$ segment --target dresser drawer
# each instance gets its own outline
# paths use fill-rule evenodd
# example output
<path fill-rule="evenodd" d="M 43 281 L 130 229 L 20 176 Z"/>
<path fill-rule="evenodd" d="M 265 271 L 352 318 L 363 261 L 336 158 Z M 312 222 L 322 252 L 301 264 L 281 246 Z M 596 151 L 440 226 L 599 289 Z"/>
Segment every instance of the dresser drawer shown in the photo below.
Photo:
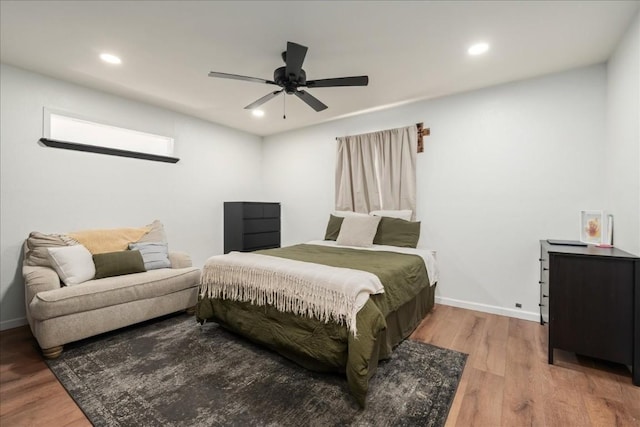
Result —
<path fill-rule="evenodd" d="M 244 233 L 265 233 L 269 231 L 280 231 L 280 220 L 277 218 L 269 218 L 265 219 L 262 218 L 258 219 L 244 219 Z"/>
<path fill-rule="evenodd" d="M 280 218 L 280 205 L 278 204 L 264 204 L 263 207 L 263 217 L 266 218 Z"/>
<path fill-rule="evenodd" d="M 244 246 L 246 250 L 253 250 L 263 248 L 272 247 L 276 247 L 280 246 L 280 232 L 270 232 L 266 233 L 244 234 Z"/>
<path fill-rule="evenodd" d="M 245 203 L 242 209 L 243 213 L 243 218 L 247 219 L 248 218 L 264 218 L 264 209 L 262 204 Z"/>
<path fill-rule="evenodd" d="M 277 218 L 270 218 L 264 219 L 244 219 L 244 232 L 247 233 L 274 232 L 280 231 L 280 220 Z"/>

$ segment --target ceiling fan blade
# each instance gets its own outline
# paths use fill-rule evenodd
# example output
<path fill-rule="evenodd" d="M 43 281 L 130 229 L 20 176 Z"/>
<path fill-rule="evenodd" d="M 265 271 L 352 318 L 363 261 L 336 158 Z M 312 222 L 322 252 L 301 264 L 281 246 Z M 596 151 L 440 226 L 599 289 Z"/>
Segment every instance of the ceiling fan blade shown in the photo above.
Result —
<path fill-rule="evenodd" d="M 272 92 L 257 100 L 251 104 L 247 105 L 244 109 L 250 109 L 248 110 L 254 109 L 265 103 L 273 98 L 282 92 L 284 90 L 278 90 L 280 91 L 276 91 Z"/>
<path fill-rule="evenodd" d="M 310 80 L 306 82 L 306 87 L 312 88 L 327 87 L 352 86 L 367 86 L 369 81 L 368 76 L 355 76 L 353 77 L 349 77 L 335 78 L 315 80 Z"/>
<path fill-rule="evenodd" d="M 287 42 L 286 61 L 286 76 L 294 75 L 296 81 L 298 80 L 306 54 L 308 48 L 304 46 L 291 42 Z"/>
<path fill-rule="evenodd" d="M 245 76 L 218 72 L 213 72 L 213 71 L 208 74 L 209 77 L 214 77 L 230 79 L 260 83 L 272 84 L 276 85 L 276 83 L 272 81 L 259 78 Z"/>
<path fill-rule="evenodd" d="M 317 112 L 327 109 L 328 107 L 316 98 L 307 92 L 303 90 L 296 90 L 295 95 L 311 107 Z"/>

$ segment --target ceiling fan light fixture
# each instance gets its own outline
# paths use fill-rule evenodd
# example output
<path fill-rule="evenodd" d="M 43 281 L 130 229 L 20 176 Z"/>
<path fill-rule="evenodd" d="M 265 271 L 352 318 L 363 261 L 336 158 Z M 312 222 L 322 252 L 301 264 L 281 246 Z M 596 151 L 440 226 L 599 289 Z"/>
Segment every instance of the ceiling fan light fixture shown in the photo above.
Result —
<path fill-rule="evenodd" d="M 468 50 L 468 54 L 474 56 L 480 55 L 486 53 L 489 49 L 489 44 L 484 42 L 480 42 L 482 43 L 477 43 L 470 46 Z"/>
<path fill-rule="evenodd" d="M 120 58 L 112 54 L 106 53 L 102 53 L 99 58 L 105 62 L 112 64 L 121 64 L 121 62 L 122 62 Z"/>
<path fill-rule="evenodd" d="M 252 115 L 259 118 L 264 116 L 265 114 L 266 113 L 262 110 L 258 109 L 254 109 L 250 111 L 252 111 Z"/>

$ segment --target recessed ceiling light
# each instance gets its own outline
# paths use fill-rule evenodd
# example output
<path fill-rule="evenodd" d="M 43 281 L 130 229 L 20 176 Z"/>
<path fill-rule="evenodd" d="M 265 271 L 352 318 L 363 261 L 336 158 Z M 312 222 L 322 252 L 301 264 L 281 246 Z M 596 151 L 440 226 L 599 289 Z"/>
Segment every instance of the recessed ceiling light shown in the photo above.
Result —
<path fill-rule="evenodd" d="M 255 117 L 263 117 L 265 113 L 263 110 L 255 109 L 252 110 L 252 115 Z"/>
<path fill-rule="evenodd" d="M 115 64 L 121 64 L 121 62 L 122 62 L 120 58 L 114 55 L 107 53 L 101 53 L 100 58 L 104 61 L 108 63 Z"/>
<path fill-rule="evenodd" d="M 482 42 L 484 43 L 478 43 L 471 46 L 468 50 L 468 54 L 473 55 L 480 55 L 488 51 L 489 49 L 489 44 Z"/>

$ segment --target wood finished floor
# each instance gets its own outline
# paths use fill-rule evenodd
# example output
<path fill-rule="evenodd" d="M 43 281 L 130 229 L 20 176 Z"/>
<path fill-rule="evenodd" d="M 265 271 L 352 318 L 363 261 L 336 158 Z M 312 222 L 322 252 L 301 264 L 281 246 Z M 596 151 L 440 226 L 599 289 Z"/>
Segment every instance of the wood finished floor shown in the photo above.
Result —
<path fill-rule="evenodd" d="M 640 388 L 631 385 L 631 375 L 625 367 L 591 359 L 556 350 L 554 366 L 546 363 L 546 329 L 537 323 L 441 305 L 437 305 L 434 311 L 425 318 L 413 334 L 412 338 L 443 347 L 468 353 L 469 357 L 454 401 L 450 411 L 446 426 L 514 426 L 585 427 L 640 426 Z M 91 426 L 89 422 L 45 364 L 27 326 L 0 333 L 0 426 Z"/>

